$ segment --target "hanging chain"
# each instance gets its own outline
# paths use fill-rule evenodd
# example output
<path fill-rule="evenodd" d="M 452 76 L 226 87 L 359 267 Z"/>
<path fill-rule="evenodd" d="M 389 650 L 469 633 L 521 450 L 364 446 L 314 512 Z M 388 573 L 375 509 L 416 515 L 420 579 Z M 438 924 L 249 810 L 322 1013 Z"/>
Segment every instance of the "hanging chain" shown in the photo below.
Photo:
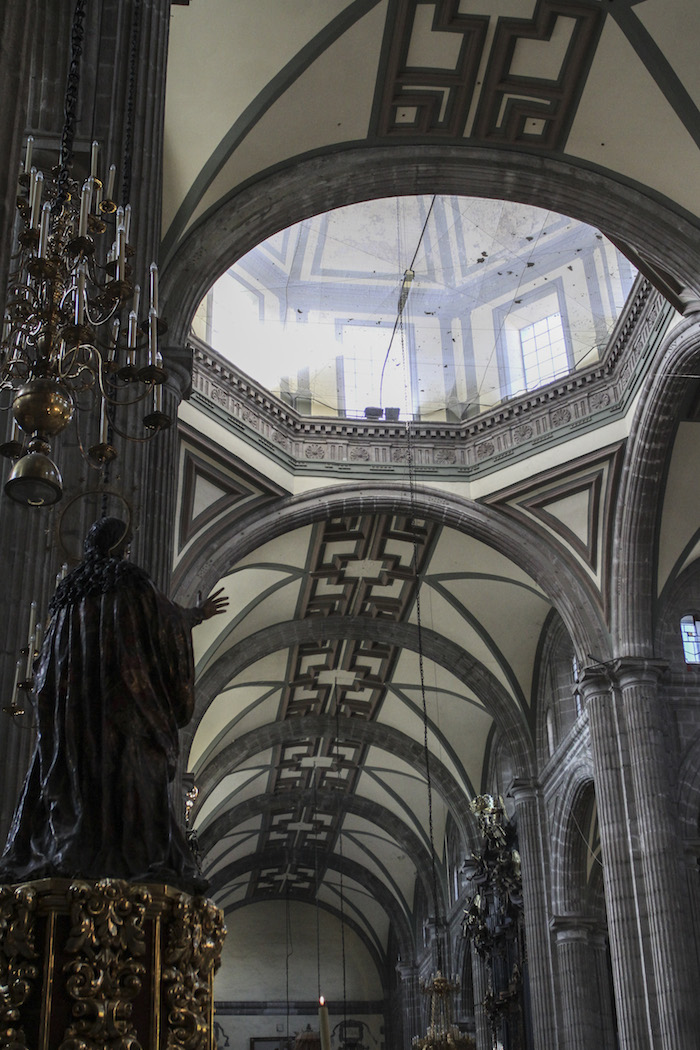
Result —
<path fill-rule="evenodd" d="M 67 199 L 68 185 L 74 157 L 73 151 L 80 78 L 80 68 L 84 35 L 85 5 L 86 0 L 77 0 L 71 28 L 71 59 L 68 72 L 64 100 L 64 122 L 61 138 L 55 207 L 59 211 Z"/>
<path fill-rule="evenodd" d="M 343 1011 L 344 1033 L 347 1029 L 347 999 L 346 976 L 345 912 L 344 907 L 344 879 L 343 874 L 344 860 L 342 830 L 342 826 L 339 826 L 338 840 L 340 860 L 340 885 L 341 939 L 342 973 L 343 987 Z M 340 708 L 338 700 L 338 684 L 336 678 L 335 687 L 335 709 L 336 731 L 336 758 L 339 774 L 341 769 L 340 746 Z"/>
<path fill-rule="evenodd" d="M 141 13 L 141 0 L 134 0 L 130 44 L 128 86 L 127 94 L 124 139 L 122 198 L 121 203 L 124 208 L 130 202 L 132 173 L 135 107 L 136 99 L 136 85 L 138 62 L 138 51 L 140 39 Z"/>
<path fill-rule="evenodd" d="M 430 768 L 429 725 L 425 684 L 421 603 L 421 589 L 418 536 L 416 518 L 416 502 L 415 462 L 411 421 L 406 420 L 406 444 L 411 516 L 411 528 L 413 548 L 413 563 L 415 578 L 415 600 L 420 689 L 422 706 L 424 763 L 427 785 L 429 835 L 432 884 L 435 914 L 435 931 L 437 954 L 437 970 L 443 970 L 442 945 L 440 930 L 441 917 L 434 835 L 432 778 Z M 410 390 L 408 378 L 409 372 L 406 349 L 404 322 L 404 301 L 397 317 L 404 378 L 404 396 L 407 406 Z M 434 195 L 411 264 L 412 269 L 436 199 Z M 397 236 L 398 232 L 398 216 L 397 212 Z"/>

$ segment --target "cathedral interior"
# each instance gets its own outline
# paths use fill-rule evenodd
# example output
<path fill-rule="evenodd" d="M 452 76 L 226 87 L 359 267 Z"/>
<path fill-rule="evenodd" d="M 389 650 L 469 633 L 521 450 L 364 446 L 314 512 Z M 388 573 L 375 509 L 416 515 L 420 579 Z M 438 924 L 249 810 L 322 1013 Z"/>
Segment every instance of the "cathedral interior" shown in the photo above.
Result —
<path fill-rule="evenodd" d="M 85 461 L 72 428 L 53 447 L 64 478 L 64 498 L 50 508 L 24 507 L 0 495 L 3 600 L 0 824 L 6 834 L 33 748 L 32 718 L 9 703 L 33 601 L 42 619 L 63 563 L 74 564 L 85 529 L 105 507 L 131 517 L 134 559 L 183 607 L 223 587 L 228 611 L 195 628 L 196 709 L 182 733 L 174 797 L 228 931 L 214 988 L 216 1045 L 234 1050 L 292 1050 L 326 998 L 333 1050 L 407 1050 L 430 1024 L 429 978 L 438 969 L 450 979 L 453 1045 L 497 1050 L 691 1050 L 700 1024 L 700 499 L 693 463 L 700 450 L 700 7 L 690 0 L 118 0 L 86 3 L 74 163 L 88 166 L 92 140 L 120 172 L 128 158 L 136 260 L 158 262 L 165 406 L 175 422 L 151 441 L 117 441 L 119 457 L 101 472 Z M 12 0 L 0 10 L 0 80 L 7 103 L 0 118 L 0 288 L 11 270 L 18 176 L 29 134 L 48 167 L 60 144 L 74 4 Z"/>

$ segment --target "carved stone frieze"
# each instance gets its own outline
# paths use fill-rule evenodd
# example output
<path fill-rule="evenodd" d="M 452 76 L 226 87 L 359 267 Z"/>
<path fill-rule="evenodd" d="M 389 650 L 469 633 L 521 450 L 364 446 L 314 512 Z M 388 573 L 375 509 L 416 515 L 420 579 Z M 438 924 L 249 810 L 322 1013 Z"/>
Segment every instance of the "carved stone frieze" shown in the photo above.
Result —
<path fill-rule="evenodd" d="M 204 344 L 193 338 L 193 401 L 230 429 L 296 473 L 314 473 L 322 462 L 324 473 L 354 473 L 368 478 L 382 472 L 403 474 L 408 470 L 457 479 L 481 476 L 512 456 L 520 456 L 530 447 L 542 448 L 567 440 L 581 423 L 605 423 L 625 412 L 650 360 L 669 326 L 673 309 L 646 281 L 640 281 L 599 363 L 574 372 L 558 381 L 502 403 L 493 409 L 459 423 L 412 423 L 409 438 L 421 454 L 409 456 L 406 423 L 336 417 L 304 417 L 243 375 Z"/>

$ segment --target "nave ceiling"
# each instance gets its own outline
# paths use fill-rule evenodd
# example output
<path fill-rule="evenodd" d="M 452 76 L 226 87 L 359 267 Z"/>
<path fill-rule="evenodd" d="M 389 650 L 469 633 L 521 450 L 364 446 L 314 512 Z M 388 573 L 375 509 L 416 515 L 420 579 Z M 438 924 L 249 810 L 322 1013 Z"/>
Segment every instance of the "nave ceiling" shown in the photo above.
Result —
<path fill-rule="evenodd" d="M 620 412 L 595 433 L 576 421 L 552 446 L 529 446 L 516 462 L 489 462 L 477 486 L 452 474 L 414 477 L 398 454 L 383 475 L 344 476 L 316 450 L 327 440 L 315 433 L 285 458 L 276 447 L 304 435 L 304 423 L 291 412 L 264 433 L 262 397 L 254 385 L 215 401 L 198 395 L 182 411 L 179 543 L 174 575 L 177 598 L 191 601 L 199 586 L 224 586 L 232 601 L 227 616 L 197 630 L 198 711 L 184 741 L 189 779 L 200 791 L 191 814 L 214 895 L 232 913 L 255 903 L 291 900 L 344 914 L 380 973 L 390 949 L 409 956 L 423 945 L 415 916 L 434 914 L 422 703 L 425 695 L 432 790 L 432 820 L 443 910 L 454 906 L 463 884 L 455 863 L 476 845 L 467 803 L 477 793 L 531 774 L 549 760 L 543 703 L 559 689 L 546 658 L 552 638 L 568 656 L 604 655 L 609 643 L 612 539 L 622 460 L 639 385 L 615 402 Z M 338 205 L 401 194 L 455 193 L 535 204 L 595 224 L 682 310 L 697 297 L 693 276 L 700 179 L 700 87 L 692 42 L 700 36 L 700 12 L 691 2 L 568 0 L 417 2 L 410 0 L 257 1 L 254 5 L 196 0 L 172 8 L 163 208 L 163 286 L 173 308 L 173 333 L 187 331 L 197 304 L 225 270 L 267 237 Z M 686 554 L 668 526 L 660 565 L 670 579 L 693 548 L 695 502 L 688 496 L 672 522 L 682 519 Z M 438 500 L 443 495 L 478 509 L 458 527 Z M 558 728 L 564 736 L 575 714 L 574 668 Z M 687 491 L 680 465 L 667 496 Z M 692 422 L 683 430 L 684 452 L 696 446 Z"/>

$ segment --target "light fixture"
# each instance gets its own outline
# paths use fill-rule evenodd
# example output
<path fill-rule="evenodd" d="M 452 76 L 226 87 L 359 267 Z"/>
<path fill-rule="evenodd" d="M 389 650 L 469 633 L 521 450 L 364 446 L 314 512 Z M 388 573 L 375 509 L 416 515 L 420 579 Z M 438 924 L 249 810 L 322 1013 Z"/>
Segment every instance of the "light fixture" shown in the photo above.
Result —
<path fill-rule="evenodd" d="M 10 498 L 31 507 L 54 504 L 62 495 L 61 473 L 49 457 L 52 439 L 83 413 L 94 417 L 98 440 L 85 449 L 79 434 L 79 446 L 92 466 L 102 468 L 118 455 L 111 438 L 113 429 L 123 437 L 145 440 L 171 424 L 163 411 L 162 385 L 167 378 L 157 340 L 167 329 L 159 315 L 157 266 L 151 264 L 148 317 L 139 321 L 141 291 L 133 279 L 132 218 L 130 205 L 117 206 L 115 198 L 116 165 L 101 165 L 99 143 L 92 142 L 90 165 L 82 181 L 73 176 L 73 147 L 85 0 L 77 0 L 72 29 L 72 58 L 66 87 L 65 116 L 58 166 L 46 173 L 34 164 L 34 141 L 30 136 L 20 171 L 17 206 L 22 225 L 11 270 L 0 342 L 0 388 L 10 392 L 8 407 L 14 418 L 11 439 L 0 446 L 1 455 L 17 461 L 4 488 Z M 145 401 L 144 436 L 128 435 L 115 426 L 116 407 Z M 130 173 L 124 172 L 124 185 L 128 189 Z"/>
<path fill-rule="evenodd" d="M 425 1037 L 413 1037 L 412 1046 L 417 1050 L 453 1050 L 471 1045 L 469 1038 L 464 1036 L 453 1022 L 452 1013 L 453 998 L 460 988 L 459 978 L 455 977 L 449 980 L 439 970 L 426 981 L 420 981 L 421 993 L 431 996 L 430 1020 Z"/>

